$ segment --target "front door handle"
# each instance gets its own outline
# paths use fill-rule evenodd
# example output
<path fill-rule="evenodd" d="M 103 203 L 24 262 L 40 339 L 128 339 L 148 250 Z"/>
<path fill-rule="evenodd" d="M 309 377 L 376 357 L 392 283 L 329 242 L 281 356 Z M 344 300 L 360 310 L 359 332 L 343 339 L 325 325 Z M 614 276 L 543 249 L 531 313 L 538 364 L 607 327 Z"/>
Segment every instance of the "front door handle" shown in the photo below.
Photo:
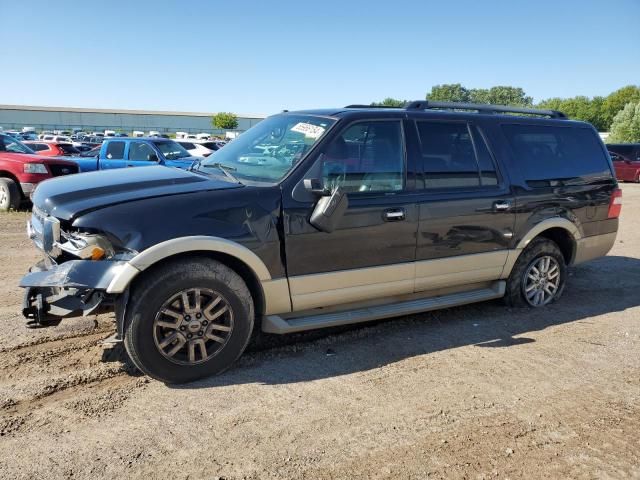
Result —
<path fill-rule="evenodd" d="M 507 211 L 511 209 L 512 205 L 513 204 L 509 201 L 503 200 L 499 201 L 494 202 L 493 206 L 493 210 L 497 212 Z"/>
<path fill-rule="evenodd" d="M 405 210 L 402 208 L 396 208 L 394 209 L 390 209 L 384 212 L 384 219 L 387 221 L 400 221 L 405 220 L 406 216 L 405 214 Z"/>

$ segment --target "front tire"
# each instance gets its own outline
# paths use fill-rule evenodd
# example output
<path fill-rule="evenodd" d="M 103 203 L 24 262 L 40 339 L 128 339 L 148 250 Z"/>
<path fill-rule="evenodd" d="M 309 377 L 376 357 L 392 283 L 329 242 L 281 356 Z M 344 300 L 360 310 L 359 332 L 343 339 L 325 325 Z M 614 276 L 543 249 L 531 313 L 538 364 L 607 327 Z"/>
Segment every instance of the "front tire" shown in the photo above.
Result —
<path fill-rule="evenodd" d="M 17 210 L 19 207 L 22 199 L 19 187 L 18 186 L 15 181 L 9 178 L 0 178 L 0 211 Z"/>
<path fill-rule="evenodd" d="M 139 280 L 132 292 L 125 319 L 125 346 L 133 363 L 145 374 L 166 383 L 183 383 L 218 374 L 229 368 L 243 352 L 251 336 L 254 324 L 254 307 L 251 295 L 245 283 L 237 273 L 222 263 L 206 258 L 191 258 L 172 262 L 153 270 Z"/>
<path fill-rule="evenodd" d="M 557 244 L 547 238 L 535 238 L 523 251 L 518 258 L 507 281 L 506 290 L 504 300 L 507 305 L 515 307 L 527 307 L 536 308 L 548 305 L 558 300 L 562 294 L 565 286 L 567 275 L 567 269 L 564 257 Z"/>

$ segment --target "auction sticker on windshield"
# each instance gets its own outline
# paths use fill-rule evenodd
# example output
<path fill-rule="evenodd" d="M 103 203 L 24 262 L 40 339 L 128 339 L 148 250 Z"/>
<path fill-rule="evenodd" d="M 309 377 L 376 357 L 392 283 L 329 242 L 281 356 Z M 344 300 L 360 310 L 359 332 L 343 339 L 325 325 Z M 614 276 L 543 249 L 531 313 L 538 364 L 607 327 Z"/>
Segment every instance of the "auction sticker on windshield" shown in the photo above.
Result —
<path fill-rule="evenodd" d="M 315 139 L 319 138 L 324 132 L 325 130 L 323 127 L 304 122 L 300 122 L 290 129 L 292 131 L 304 134 L 306 138 L 307 137 Z"/>

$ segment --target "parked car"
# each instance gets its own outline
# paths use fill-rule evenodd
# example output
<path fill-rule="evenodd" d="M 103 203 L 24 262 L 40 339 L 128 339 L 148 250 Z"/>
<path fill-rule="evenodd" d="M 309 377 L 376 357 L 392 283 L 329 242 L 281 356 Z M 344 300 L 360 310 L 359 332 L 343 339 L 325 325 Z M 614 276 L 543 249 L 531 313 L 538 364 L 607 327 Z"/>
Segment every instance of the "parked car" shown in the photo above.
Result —
<path fill-rule="evenodd" d="M 607 147 L 611 156 L 615 170 L 617 179 L 623 181 L 640 183 L 640 144 L 608 144 Z"/>
<path fill-rule="evenodd" d="M 71 143 L 51 141 L 28 141 L 23 143 L 30 147 L 36 154 L 46 156 L 66 156 L 77 155 L 82 152 Z"/>
<path fill-rule="evenodd" d="M 44 141 L 47 142 L 57 142 L 72 143 L 71 137 L 69 136 L 65 136 L 53 134 L 42 134 L 38 136 L 38 140 Z"/>
<path fill-rule="evenodd" d="M 104 140 L 104 137 L 96 136 L 85 135 L 81 137 L 80 136 L 79 141 L 84 144 L 88 144 L 94 146 L 101 145 Z"/>
<path fill-rule="evenodd" d="M 134 167 L 160 165 L 187 169 L 196 161 L 203 157 L 195 157 L 174 141 L 161 138 L 119 138 L 107 137 L 103 142 L 97 156 L 89 157 L 85 155 L 72 158 L 78 165 L 81 172 L 86 172 L 127 167 Z"/>
<path fill-rule="evenodd" d="M 26 289 L 24 314 L 30 324 L 46 325 L 83 312 L 115 311 L 117 331 L 134 363 L 149 376 L 171 383 L 189 381 L 226 370 L 242 353 L 254 329 L 279 334 L 367 321 L 504 297 L 508 305 L 541 308 L 560 298 L 568 278 L 567 267 L 605 255 L 615 242 L 622 199 L 608 154 L 595 129 L 588 123 L 572 121 L 555 111 L 468 104 L 416 101 L 401 109 L 362 107 L 286 112 L 265 119 L 221 150 L 187 170 L 156 167 L 93 173 L 44 183 L 35 192 L 31 230 L 36 246 L 55 261 L 40 264 L 20 282 Z"/>
<path fill-rule="evenodd" d="M 218 145 L 214 142 L 206 141 L 205 142 L 194 140 L 186 141 L 188 140 L 176 140 L 176 142 L 187 150 L 191 155 L 207 157 L 219 149 Z"/>
<path fill-rule="evenodd" d="M 18 136 L 19 140 L 24 141 L 28 141 L 37 140 L 38 136 L 33 132 L 28 131 L 26 132 L 21 132 Z"/>
<path fill-rule="evenodd" d="M 79 172 L 75 163 L 59 159 L 48 158 L 36 155 L 31 149 L 13 137 L 0 133 L 0 210 L 5 211 L 11 209 L 17 209 L 24 200 L 28 199 L 36 185 L 42 181 L 57 176 L 66 175 Z"/>

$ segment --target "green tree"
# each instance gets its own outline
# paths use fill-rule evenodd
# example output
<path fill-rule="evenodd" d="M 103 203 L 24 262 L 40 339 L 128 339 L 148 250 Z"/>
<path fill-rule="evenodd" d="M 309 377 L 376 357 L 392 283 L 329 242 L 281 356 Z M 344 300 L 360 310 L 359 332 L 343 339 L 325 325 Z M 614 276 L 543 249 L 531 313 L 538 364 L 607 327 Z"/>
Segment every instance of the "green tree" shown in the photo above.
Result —
<path fill-rule="evenodd" d="M 238 128 L 238 120 L 236 115 L 232 113 L 228 112 L 220 112 L 212 117 L 212 125 L 216 128 L 226 130 L 232 130 Z"/>
<path fill-rule="evenodd" d="M 622 110 L 628 102 L 635 102 L 640 101 L 640 86 L 629 85 L 621 88 L 615 91 L 605 98 L 602 108 L 603 114 L 603 120 L 606 125 L 606 129 L 610 128 L 614 118 L 618 112 Z"/>
<path fill-rule="evenodd" d="M 545 109 L 557 110 L 566 114 L 569 118 L 588 122 L 594 125 L 597 130 L 604 131 L 608 129 L 608 125 L 604 117 L 603 111 L 604 97 L 595 97 L 591 98 L 584 96 L 577 96 L 564 99 L 560 98 L 553 98 L 543 101 L 536 105 L 538 108 Z"/>
<path fill-rule="evenodd" d="M 460 102 L 470 102 L 470 95 L 469 90 L 459 84 L 445 84 L 433 86 L 430 92 L 426 96 L 427 100 L 437 101 Z"/>
<path fill-rule="evenodd" d="M 402 107 L 406 106 L 409 102 L 407 100 L 403 100 L 395 99 L 390 97 L 386 97 L 383 101 L 379 102 L 372 102 L 371 105 L 374 106 L 400 107 Z"/>
<path fill-rule="evenodd" d="M 611 143 L 620 142 L 631 143 L 640 142 L 640 101 L 636 102 L 630 102 L 620 111 L 615 116 L 610 129 L 610 134 L 606 141 Z"/>
<path fill-rule="evenodd" d="M 527 96 L 524 90 L 520 87 L 502 86 L 495 86 L 488 89 L 473 89 L 469 90 L 470 100 L 475 103 L 491 104 L 496 105 L 521 106 L 527 107 L 533 105 L 533 100 L 531 96 Z"/>

